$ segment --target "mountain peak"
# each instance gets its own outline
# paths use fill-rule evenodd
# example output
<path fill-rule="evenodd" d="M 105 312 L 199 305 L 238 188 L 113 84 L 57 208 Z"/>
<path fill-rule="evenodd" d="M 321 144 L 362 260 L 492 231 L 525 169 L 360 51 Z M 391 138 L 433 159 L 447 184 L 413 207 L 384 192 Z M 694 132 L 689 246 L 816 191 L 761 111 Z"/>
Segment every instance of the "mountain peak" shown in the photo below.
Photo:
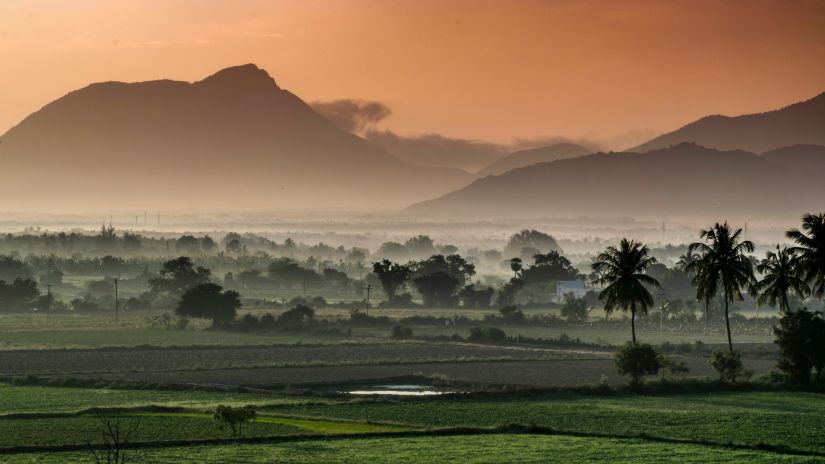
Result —
<path fill-rule="evenodd" d="M 245 88 L 254 87 L 272 87 L 279 88 L 274 80 L 266 71 L 251 63 L 243 65 L 234 66 L 223 69 L 200 81 L 201 84 L 231 87 L 241 87 Z"/>

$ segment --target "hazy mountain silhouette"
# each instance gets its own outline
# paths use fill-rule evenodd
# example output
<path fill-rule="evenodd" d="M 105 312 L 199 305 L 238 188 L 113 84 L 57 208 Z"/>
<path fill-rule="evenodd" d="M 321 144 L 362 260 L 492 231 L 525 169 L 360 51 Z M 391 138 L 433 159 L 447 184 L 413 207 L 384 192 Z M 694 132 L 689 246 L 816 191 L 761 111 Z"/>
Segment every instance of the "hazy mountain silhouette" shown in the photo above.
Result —
<path fill-rule="evenodd" d="M 517 151 L 510 154 L 494 162 L 477 172 L 477 177 L 485 177 L 489 175 L 498 175 L 513 169 L 528 166 L 535 164 L 586 155 L 592 153 L 593 151 L 582 146 L 570 143 L 557 143 L 548 146 Z"/>
<path fill-rule="evenodd" d="M 809 100 L 793 104 L 777 110 L 733 117 L 717 115 L 704 117 L 677 130 L 657 137 L 648 142 L 627 151 L 642 152 L 663 148 L 684 142 L 692 142 L 703 146 L 725 150 L 741 149 L 757 153 L 798 144 L 825 145 L 825 92 Z"/>
<path fill-rule="evenodd" d="M 724 218 L 752 214 L 798 214 L 809 209 L 818 210 L 825 201 L 825 183 L 821 182 L 824 171 L 802 174 L 746 151 L 720 151 L 686 143 L 668 148 L 644 153 L 602 153 L 538 164 L 477 180 L 467 187 L 432 200 L 416 204 L 408 208 L 406 212 L 426 215 L 463 214 L 542 216 L 605 216 L 670 217 L 679 216 Z"/>
<path fill-rule="evenodd" d="M 763 158 L 796 171 L 804 175 L 808 173 L 825 173 L 825 146 L 817 145 L 795 145 L 765 152 L 760 155 Z"/>
<path fill-rule="evenodd" d="M 54 197 L 79 209 L 139 207 L 149 209 L 180 208 L 229 208 L 236 209 L 357 207 L 396 207 L 465 185 L 471 176 L 459 170 L 411 166 L 362 139 L 343 131 L 316 113 L 297 96 L 280 88 L 265 71 L 251 64 L 226 69 L 195 83 L 166 80 L 135 83 L 108 82 L 95 84 L 73 92 L 45 106 L 0 137 L 0 194 L 16 199 L 10 208 L 47 210 Z"/>

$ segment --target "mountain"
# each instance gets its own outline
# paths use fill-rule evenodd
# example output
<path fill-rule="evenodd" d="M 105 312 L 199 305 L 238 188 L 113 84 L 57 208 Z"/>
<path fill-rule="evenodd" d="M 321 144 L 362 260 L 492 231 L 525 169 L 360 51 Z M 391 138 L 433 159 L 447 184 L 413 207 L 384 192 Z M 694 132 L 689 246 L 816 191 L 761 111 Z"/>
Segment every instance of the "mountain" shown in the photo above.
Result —
<path fill-rule="evenodd" d="M 557 143 L 548 146 L 517 151 L 510 154 L 494 162 L 477 172 L 476 176 L 480 178 L 492 175 L 498 175 L 513 169 L 528 166 L 535 164 L 586 155 L 592 153 L 593 151 L 579 145 L 568 143 Z"/>
<path fill-rule="evenodd" d="M 811 99 L 790 105 L 780 109 L 763 113 L 745 115 L 732 117 L 719 115 L 707 116 L 672 132 L 662 135 L 628 151 L 643 152 L 664 148 L 684 142 L 692 142 L 703 146 L 724 150 L 741 149 L 757 153 L 798 144 L 825 145 L 825 92 Z"/>
<path fill-rule="evenodd" d="M 362 139 L 337 128 L 289 91 L 280 88 L 266 71 L 250 64 L 225 69 L 194 83 L 166 80 L 134 83 L 108 82 L 93 84 L 58 99 L 35 112 L 0 138 L 0 210 L 49 209 L 54 198 L 71 199 L 71 209 L 213 209 L 391 208 L 464 186 L 471 176 L 459 170 L 411 166 Z"/>
<path fill-rule="evenodd" d="M 739 150 L 721 151 L 687 143 L 683 143 L 672 147 L 644 153 L 600 153 L 539 164 L 480 179 L 466 187 L 435 199 L 410 206 L 406 211 L 411 214 L 430 215 L 448 215 L 561 216 L 566 217 L 597 216 L 625 216 L 654 218 L 691 217 L 708 217 L 720 220 L 730 217 L 760 214 L 797 214 L 808 211 L 820 211 L 825 201 L 825 183 L 821 182 L 825 171 L 799 173 L 749 152 Z"/>
<path fill-rule="evenodd" d="M 765 152 L 759 156 L 774 163 L 779 164 L 803 174 L 811 172 L 818 173 L 825 173 L 825 146 L 817 145 L 795 145 Z"/>

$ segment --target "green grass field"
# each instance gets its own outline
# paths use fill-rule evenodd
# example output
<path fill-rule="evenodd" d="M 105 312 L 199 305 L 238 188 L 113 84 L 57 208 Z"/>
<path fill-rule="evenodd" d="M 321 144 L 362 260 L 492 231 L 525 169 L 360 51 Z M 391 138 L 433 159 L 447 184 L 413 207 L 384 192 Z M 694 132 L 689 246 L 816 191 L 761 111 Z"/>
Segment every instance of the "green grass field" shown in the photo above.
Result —
<path fill-rule="evenodd" d="M 700 464 L 709 463 L 811 463 L 820 462 L 818 458 L 786 455 L 754 450 L 735 450 L 689 444 L 661 444 L 641 440 L 599 439 L 584 437 L 498 434 L 500 435 L 394 438 L 368 438 L 333 440 L 309 440 L 272 444 L 225 445 L 174 447 L 139 451 L 136 455 L 138 462 L 167 463 L 271 463 L 275 462 L 300 464 L 321 462 L 390 464 L 394 463 L 447 462 L 478 463 L 611 462 Z M 4 462 L 11 464 L 46 464 L 90 462 L 88 454 L 75 452 L 46 455 L 29 453 L 4 456 Z"/>
<path fill-rule="evenodd" d="M 0 419 L 5 415 L 17 413 L 76 412 L 92 408 L 137 408 L 150 405 L 158 406 L 190 408 L 194 409 L 211 408 L 218 404 L 223 404 L 235 406 L 274 404 L 290 402 L 306 402 L 306 399 L 255 393 L 228 393 L 192 390 L 180 391 L 156 390 L 129 390 L 27 386 L 15 386 L 0 384 Z"/>
<path fill-rule="evenodd" d="M 225 392 L 126 390 L 10 386 L 0 385 L 0 461 L 16 463 L 41 462 L 89 462 L 85 451 L 8 453 L 9 447 L 68 445 L 82 449 L 86 443 L 93 443 L 101 424 L 88 407 L 107 408 L 103 414 L 127 424 L 140 423 L 135 440 L 152 444 L 139 452 L 144 462 L 424 462 L 545 462 L 557 460 L 619 462 L 812 462 L 825 459 L 825 396 L 811 393 L 769 392 L 723 392 L 669 395 L 588 395 L 554 392 L 531 397 L 519 393 L 489 397 L 455 396 L 414 399 L 355 400 Z M 263 439 L 271 443 L 233 444 L 217 442 L 184 446 L 169 441 L 225 440 L 233 438 L 210 418 L 216 404 L 255 405 L 259 417 L 245 428 L 244 437 Z M 506 434 L 496 427 L 514 424 L 543 428 L 533 433 Z M 441 431 L 454 427 L 470 428 L 456 436 L 444 436 Z"/>

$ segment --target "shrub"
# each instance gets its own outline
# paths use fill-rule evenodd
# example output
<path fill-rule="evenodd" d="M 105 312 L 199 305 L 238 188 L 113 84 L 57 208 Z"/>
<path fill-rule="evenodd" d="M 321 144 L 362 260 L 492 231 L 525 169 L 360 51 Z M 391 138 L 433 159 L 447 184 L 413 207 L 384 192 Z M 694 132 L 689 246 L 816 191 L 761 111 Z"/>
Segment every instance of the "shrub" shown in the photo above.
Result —
<path fill-rule="evenodd" d="M 508 305 L 499 309 L 501 317 L 506 324 L 523 324 L 525 321 L 525 317 L 522 311 L 517 308 L 518 307 L 512 305 Z"/>
<path fill-rule="evenodd" d="M 805 384 L 810 381 L 812 369 L 816 369 L 817 377 L 823 377 L 822 372 L 825 365 L 825 320 L 820 312 L 811 312 L 804 309 L 792 312 L 786 312 L 780 320 L 778 326 L 774 328 L 776 339 L 775 343 L 779 346 L 780 356 L 778 366 L 794 383 Z"/>
<path fill-rule="evenodd" d="M 628 342 L 616 353 L 615 360 L 616 367 L 619 374 L 629 376 L 631 380 L 631 386 L 635 387 L 639 385 L 641 378 L 647 375 L 656 375 L 662 367 L 660 358 L 651 345 Z"/>
<path fill-rule="evenodd" d="M 493 327 L 488 328 L 471 328 L 468 340 L 474 342 L 486 342 L 499 343 L 508 341 L 506 334 L 503 330 Z"/>
<path fill-rule="evenodd" d="M 740 354 L 737 352 L 728 352 L 717 350 L 715 350 L 712 354 L 708 362 L 720 375 L 720 380 L 725 381 L 736 382 L 736 378 L 742 375 L 744 371 Z"/>
<path fill-rule="evenodd" d="M 212 418 L 218 423 L 221 428 L 229 427 L 233 436 L 238 436 L 242 435 L 243 423 L 250 422 L 257 416 L 255 410 L 248 406 L 236 408 L 230 406 L 218 405 Z"/>
<path fill-rule="evenodd" d="M 407 339 L 413 337 L 413 329 L 399 325 L 392 326 L 391 334 L 391 338 L 396 339 Z"/>
<path fill-rule="evenodd" d="M 271 329 L 275 327 L 276 321 L 275 317 L 272 314 L 268 313 L 262 316 L 260 320 L 260 325 L 262 329 L 266 330 Z"/>
<path fill-rule="evenodd" d="M 689 369 L 685 362 L 662 356 L 660 359 L 660 363 L 662 367 L 663 377 L 663 381 L 666 375 L 673 378 L 680 377 L 689 373 Z"/>
<path fill-rule="evenodd" d="M 314 319 L 314 310 L 306 305 L 299 304 L 278 316 L 277 321 L 277 325 L 290 326 L 299 326 Z"/>
<path fill-rule="evenodd" d="M 564 303 L 562 304 L 560 312 L 561 316 L 572 322 L 586 320 L 588 316 L 588 306 L 586 300 L 582 298 L 577 298 L 572 294 L 569 293 L 564 296 Z"/>

